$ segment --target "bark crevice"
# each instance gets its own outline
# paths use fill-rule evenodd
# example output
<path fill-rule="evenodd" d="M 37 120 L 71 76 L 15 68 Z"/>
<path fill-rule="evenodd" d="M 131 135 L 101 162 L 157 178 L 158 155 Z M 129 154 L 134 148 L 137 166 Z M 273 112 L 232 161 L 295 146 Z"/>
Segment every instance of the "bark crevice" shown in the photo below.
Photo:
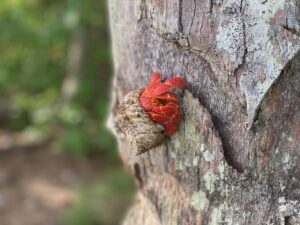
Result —
<path fill-rule="evenodd" d="M 182 22 L 183 6 L 183 0 L 179 0 L 179 4 L 178 15 L 179 13 L 178 22 L 178 31 L 181 33 L 183 33 L 183 26 Z"/>
<path fill-rule="evenodd" d="M 196 0 L 193 0 L 193 14 L 191 20 L 190 29 L 189 27 L 189 32 L 188 33 L 190 34 L 192 27 L 194 23 L 196 12 L 197 7 L 196 2 Z"/>

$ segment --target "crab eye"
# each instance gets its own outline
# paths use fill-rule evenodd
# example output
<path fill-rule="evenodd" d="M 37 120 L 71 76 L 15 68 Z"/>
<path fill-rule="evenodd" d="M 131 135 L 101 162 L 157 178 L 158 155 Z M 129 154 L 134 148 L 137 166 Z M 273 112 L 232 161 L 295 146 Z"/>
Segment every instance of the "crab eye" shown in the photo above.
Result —
<path fill-rule="evenodd" d="M 153 106 L 162 106 L 166 104 L 166 101 L 165 101 L 161 99 L 153 98 L 152 102 Z"/>

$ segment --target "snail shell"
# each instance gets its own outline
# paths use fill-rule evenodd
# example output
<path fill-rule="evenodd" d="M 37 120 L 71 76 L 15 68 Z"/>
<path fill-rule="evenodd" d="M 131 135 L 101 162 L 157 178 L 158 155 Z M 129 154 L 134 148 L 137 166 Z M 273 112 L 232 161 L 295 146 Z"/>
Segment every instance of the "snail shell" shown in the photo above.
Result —
<path fill-rule="evenodd" d="M 152 121 L 144 110 L 140 104 L 139 99 L 140 94 L 143 89 L 130 91 L 124 98 L 119 107 L 117 113 L 117 122 L 120 129 L 125 135 L 128 142 L 131 146 L 133 150 L 136 155 L 143 153 L 161 144 L 165 140 L 166 136 L 164 127 L 161 125 Z"/>

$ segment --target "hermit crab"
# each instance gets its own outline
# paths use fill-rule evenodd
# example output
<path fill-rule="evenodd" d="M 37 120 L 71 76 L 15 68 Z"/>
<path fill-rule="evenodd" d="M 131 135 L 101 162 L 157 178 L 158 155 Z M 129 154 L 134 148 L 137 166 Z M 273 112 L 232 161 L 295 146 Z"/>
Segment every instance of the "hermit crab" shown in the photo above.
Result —
<path fill-rule="evenodd" d="M 175 133 L 176 128 L 180 121 L 180 112 L 179 99 L 175 94 L 170 92 L 170 88 L 179 88 L 183 89 L 186 88 L 186 84 L 184 80 L 178 76 L 168 78 L 162 84 L 160 73 L 154 72 L 151 77 L 149 85 L 147 87 L 129 92 L 125 97 L 118 108 L 117 115 L 118 126 L 130 144 L 135 154 L 141 154 L 159 145 L 169 136 Z"/>

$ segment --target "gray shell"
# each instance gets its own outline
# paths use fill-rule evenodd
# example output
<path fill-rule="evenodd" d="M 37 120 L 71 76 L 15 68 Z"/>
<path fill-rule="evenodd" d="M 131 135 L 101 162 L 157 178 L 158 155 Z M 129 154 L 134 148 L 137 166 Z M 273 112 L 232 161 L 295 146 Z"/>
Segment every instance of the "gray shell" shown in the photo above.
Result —
<path fill-rule="evenodd" d="M 141 106 L 139 102 L 139 95 L 143 89 L 135 90 L 128 93 L 123 100 L 120 105 L 117 112 L 117 120 L 119 128 L 124 133 L 127 140 L 136 155 L 143 153 L 161 144 L 165 140 L 166 136 L 164 127 L 161 125 L 152 121 L 144 110 Z"/>

